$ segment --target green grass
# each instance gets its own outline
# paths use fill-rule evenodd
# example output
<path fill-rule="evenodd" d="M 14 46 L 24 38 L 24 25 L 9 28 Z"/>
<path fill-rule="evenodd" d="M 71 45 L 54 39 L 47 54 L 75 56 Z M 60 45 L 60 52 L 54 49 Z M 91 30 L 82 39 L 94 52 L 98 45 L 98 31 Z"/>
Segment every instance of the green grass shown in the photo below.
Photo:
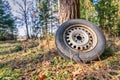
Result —
<path fill-rule="evenodd" d="M 91 63 L 83 64 L 84 63 L 78 64 L 73 61 L 68 61 L 64 59 L 57 55 L 57 51 L 56 51 L 52 49 L 50 53 L 46 48 L 43 50 L 38 46 L 36 44 L 32 44 L 28 47 L 26 52 L 24 52 L 24 48 L 22 48 L 22 50 L 20 45 L 22 42 L 7 41 L 5 42 L 0 42 L 0 80 L 23 80 L 21 79 L 29 80 L 29 79 L 33 80 L 37 80 L 39 78 L 43 78 L 41 77 L 45 76 L 45 80 L 71 80 L 76 79 L 78 78 L 82 80 L 85 78 L 87 79 L 85 80 L 93 80 L 97 76 L 101 76 L 96 74 L 100 74 L 104 75 L 105 73 L 101 73 L 104 72 L 104 71 L 106 72 L 107 68 L 114 69 L 116 69 L 117 68 L 113 66 L 117 66 L 118 73 L 120 70 L 120 56 L 119 51 L 116 55 L 113 50 L 112 52 L 110 49 L 107 49 L 101 57 L 102 61 L 95 61 L 95 63 Z M 5 51 L 10 51 L 7 53 L 5 53 Z M 100 72 L 100 70 L 104 70 L 102 72 Z M 12 51 L 12 50 L 16 50 L 17 51 Z M 96 71 L 99 72 L 97 73 L 96 73 Z M 44 51 L 46 52 L 41 52 Z M 76 74 L 77 76 L 74 75 Z M 99 78 L 98 80 L 100 80 Z M 47 55 L 44 55 L 45 54 Z"/>

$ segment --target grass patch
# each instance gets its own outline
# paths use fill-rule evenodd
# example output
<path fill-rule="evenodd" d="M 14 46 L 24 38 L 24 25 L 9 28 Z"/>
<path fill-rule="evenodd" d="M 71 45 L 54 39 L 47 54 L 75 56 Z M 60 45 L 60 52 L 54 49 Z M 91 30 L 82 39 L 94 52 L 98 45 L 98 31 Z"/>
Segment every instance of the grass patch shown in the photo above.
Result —
<path fill-rule="evenodd" d="M 18 45 L 11 51 L 16 52 L 24 50 L 22 49 L 24 48 L 19 45 Z"/>
<path fill-rule="evenodd" d="M 7 67 L 7 66 L 3 68 L 0 68 L 0 80 L 18 80 L 18 78 L 20 74 L 21 70 L 20 69 L 12 70 L 12 68 L 11 67 Z"/>
<path fill-rule="evenodd" d="M 104 52 L 101 56 L 101 59 L 105 59 L 111 56 L 115 56 L 114 52 L 109 48 L 106 48 Z"/>
<path fill-rule="evenodd" d="M 108 48 L 105 51 L 102 55 L 102 57 L 101 55 L 102 61 L 97 61 L 94 63 L 88 63 L 86 64 L 82 63 L 78 64 L 73 61 L 68 61 L 57 55 L 57 51 L 52 51 L 53 49 L 53 45 L 52 47 L 50 43 L 51 52 L 49 52 L 47 47 L 45 46 L 46 48 L 42 47 L 43 50 L 39 47 L 38 48 L 38 43 L 32 43 L 28 46 L 27 44 L 27 47 L 29 47 L 26 51 L 26 52 L 23 51 L 24 49 L 22 45 L 19 45 L 23 42 L 10 43 L 6 42 L 5 44 L 1 44 L 0 47 L 1 48 L 5 47 L 4 50 L 16 50 L 8 54 L 3 54 L 5 55 L 0 54 L 0 80 L 34 80 L 41 79 L 45 78 L 45 80 L 78 80 L 76 79 L 85 80 L 83 79 L 90 80 L 97 80 L 95 79 L 101 80 L 98 78 L 103 76 L 108 77 L 109 77 L 107 72 L 110 71 L 107 69 L 113 70 L 114 68 L 115 70 L 117 65 L 117 70 L 118 72 L 120 68 L 120 54 L 115 54 L 115 52 Z M 48 59 L 44 59 L 44 55 L 48 56 L 46 58 Z M 109 79 L 107 80 L 111 80 L 113 79 Z M 46 52 L 42 52 L 42 51 L 45 51 Z M 107 75 L 104 75 L 105 73 Z M 9 46 L 7 47 L 4 46 Z M 29 41 L 28 43 L 30 43 Z M 11 47 L 12 45 L 12 49 Z"/>

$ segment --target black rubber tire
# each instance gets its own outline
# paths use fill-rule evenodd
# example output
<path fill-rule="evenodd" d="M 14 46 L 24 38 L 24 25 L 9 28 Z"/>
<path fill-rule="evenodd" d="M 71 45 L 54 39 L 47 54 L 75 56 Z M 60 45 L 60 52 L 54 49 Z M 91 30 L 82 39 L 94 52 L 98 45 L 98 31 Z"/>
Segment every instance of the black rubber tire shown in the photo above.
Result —
<path fill-rule="evenodd" d="M 92 23 L 88 21 L 79 19 L 75 19 L 67 21 L 60 26 L 56 33 L 56 35 L 55 39 L 56 45 L 58 49 L 59 53 L 62 57 L 66 59 L 70 59 L 71 57 L 72 54 L 72 59 L 77 62 L 81 62 L 82 61 L 86 62 L 97 59 L 104 51 L 104 50 L 106 46 L 106 41 L 102 31 L 95 25 Z M 96 46 L 91 50 L 87 52 L 83 53 L 78 53 L 74 51 L 65 44 L 63 35 L 65 30 L 70 26 L 76 24 L 83 24 L 87 26 L 89 26 L 89 28 L 91 28 L 95 33 L 98 39 L 96 40 L 98 40 Z"/>

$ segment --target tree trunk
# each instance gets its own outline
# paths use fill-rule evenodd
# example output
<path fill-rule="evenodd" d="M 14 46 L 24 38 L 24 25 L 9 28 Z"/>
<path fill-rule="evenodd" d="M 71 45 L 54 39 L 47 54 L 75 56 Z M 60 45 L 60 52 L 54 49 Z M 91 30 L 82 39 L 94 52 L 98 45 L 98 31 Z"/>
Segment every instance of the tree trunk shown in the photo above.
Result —
<path fill-rule="evenodd" d="M 58 3 L 59 7 L 59 11 L 60 21 L 59 19 L 60 24 L 61 24 L 66 21 L 72 19 L 76 19 L 80 18 L 80 1 L 78 0 L 59 0 Z"/>
<path fill-rule="evenodd" d="M 25 6 L 24 14 L 25 22 L 27 33 L 27 39 L 30 39 L 29 30 L 28 31 L 28 26 L 27 13 L 27 0 L 24 0 L 24 8 Z"/>
<path fill-rule="evenodd" d="M 28 27 L 27 19 L 25 18 L 26 19 L 25 22 L 27 35 L 27 39 L 30 39 Z"/>
<path fill-rule="evenodd" d="M 52 0 L 50 0 L 51 13 L 50 12 L 51 17 L 50 22 L 50 33 L 52 36 L 53 30 L 52 31 L 53 24 L 52 17 L 53 15 L 53 13 L 52 6 L 53 8 L 52 4 Z"/>

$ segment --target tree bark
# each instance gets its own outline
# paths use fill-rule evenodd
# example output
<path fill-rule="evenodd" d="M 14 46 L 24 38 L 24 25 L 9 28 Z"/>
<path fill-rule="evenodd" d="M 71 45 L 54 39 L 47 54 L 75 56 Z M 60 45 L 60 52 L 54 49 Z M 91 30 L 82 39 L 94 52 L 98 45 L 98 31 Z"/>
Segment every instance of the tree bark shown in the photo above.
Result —
<path fill-rule="evenodd" d="M 59 11 L 60 21 L 59 19 L 60 24 L 61 24 L 66 21 L 72 19 L 76 19 L 80 18 L 80 1 L 78 0 L 59 0 L 58 3 Z"/>
<path fill-rule="evenodd" d="M 24 0 L 24 8 L 25 6 L 24 14 L 25 22 L 27 34 L 27 39 L 30 39 L 29 33 L 28 26 L 27 13 L 27 2 L 28 1 Z"/>
<path fill-rule="evenodd" d="M 25 22 L 27 35 L 27 39 L 30 39 L 28 27 L 28 23 L 26 18 L 25 17 Z"/>

